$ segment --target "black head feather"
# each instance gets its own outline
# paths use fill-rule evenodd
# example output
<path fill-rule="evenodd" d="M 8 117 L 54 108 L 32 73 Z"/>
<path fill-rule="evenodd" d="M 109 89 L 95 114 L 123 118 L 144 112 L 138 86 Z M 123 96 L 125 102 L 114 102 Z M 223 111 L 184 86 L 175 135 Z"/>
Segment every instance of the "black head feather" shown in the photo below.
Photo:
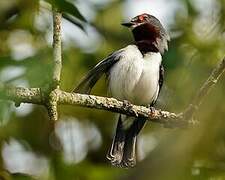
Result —
<path fill-rule="evenodd" d="M 164 28 L 159 20 L 155 17 L 151 15 L 145 13 L 132 18 L 132 19 L 129 23 L 125 23 L 122 25 L 129 26 L 132 30 L 132 32 L 134 36 L 135 42 L 141 51 L 145 53 L 146 52 L 150 51 L 159 52 L 163 54 L 165 50 L 168 50 L 168 42 L 170 38 L 168 34 Z"/>

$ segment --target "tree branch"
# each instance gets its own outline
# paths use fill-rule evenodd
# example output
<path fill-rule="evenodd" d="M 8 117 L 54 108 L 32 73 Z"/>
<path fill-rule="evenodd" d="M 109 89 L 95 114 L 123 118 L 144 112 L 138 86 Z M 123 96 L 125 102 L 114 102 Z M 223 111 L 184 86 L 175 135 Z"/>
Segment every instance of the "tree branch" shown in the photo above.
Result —
<path fill-rule="evenodd" d="M 170 124 L 176 126 L 181 126 L 189 124 L 187 123 L 194 124 L 190 120 L 190 122 L 182 120 L 180 115 L 166 111 L 151 109 L 143 106 L 139 106 L 131 104 L 127 105 L 127 104 L 114 98 L 110 98 L 91 95 L 82 94 L 74 93 L 70 93 L 56 89 L 50 93 L 50 98 L 55 99 L 54 102 L 58 101 L 58 104 L 73 105 L 91 108 L 106 110 L 113 112 L 115 112 L 137 117 L 145 117 L 154 122 L 162 123 L 168 125 Z M 45 105 L 49 102 L 45 100 L 48 99 L 48 96 L 45 97 L 40 88 L 26 88 L 20 87 L 4 86 L 0 86 L 0 98 L 10 100 L 16 102 L 17 104 L 24 103 L 30 103 L 34 104 Z"/>
<path fill-rule="evenodd" d="M 114 98 L 110 98 L 91 95 L 80 94 L 76 93 L 70 93 L 63 91 L 59 89 L 54 89 L 49 95 L 45 95 L 40 88 L 32 88 L 12 87 L 0 85 L 0 98 L 11 100 L 17 103 L 29 103 L 45 105 L 49 103 L 48 99 L 50 96 L 50 102 L 54 102 L 46 107 L 52 107 L 56 108 L 58 101 L 58 104 L 74 105 L 79 106 L 92 108 L 105 110 L 125 114 L 130 116 L 139 117 L 147 117 L 150 121 L 163 124 L 167 127 L 184 127 L 188 125 L 193 125 L 197 122 L 192 120 L 192 117 L 201 104 L 202 101 L 209 91 L 214 86 L 221 76 L 225 69 L 225 57 L 215 68 L 209 77 L 206 81 L 202 86 L 191 103 L 184 112 L 178 114 L 166 111 L 148 108 L 143 106 L 139 106 L 125 103 Z M 57 114 L 50 114 L 54 117 L 57 117 Z M 54 111 L 49 113 L 56 113 Z"/>
<path fill-rule="evenodd" d="M 58 98 L 53 96 L 54 93 L 52 92 L 56 89 L 59 89 L 60 80 L 62 65 L 62 54 L 61 49 L 62 51 L 61 44 L 62 44 L 61 39 L 61 24 L 62 14 L 55 8 L 53 8 L 53 66 L 52 83 L 50 88 L 50 92 L 48 98 L 47 97 L 48 100 L 46 104 L 46 108 L 47 108 L 50 119 L 54 121 L 58 120 L 58 116 L 57 105 Z"/>
<path fill-rule="evenodd" d="M 14 102 L 18 105 L 21 103 L 30 103 L 35 104 L 44 105 L 45 101 L 44 99 L 44 95 L 42 93 L 40 88 L 33 88 L 15 87 L 7 85 L 0 84 L 0 99 L 9 100 Z"/>
<path fill-rule="evenodd" d="M 61 43 L 62 45 L 61 38 L 61 22 L 62 14 L 55 9 L 54 11 L 53 9 L 53 62 L 54 60 L 53 69 L 53 75 L 52 77 L 54 88 L 59 88 L 60 78 L 61 74 L 62 64 Z"/>
<path fill-rule="evenodd" d="M 92 108 L 106 110 L 113 112 L 115 112 L 125 114 L 130 116 L 139 117 L 145 117 L 154 122 L 161 123 L 167 126 L 185 126 L 188 124 L 193 124 L 193 122 L 186 121 L 182 120 L 180 115 L 166 111 L 158 110 L 151 108 L 151 109 L 143 106 L 139 106 L 131 104 L 128 104 L 122 101 L 120 101 L 114 98 L 110 98 L 91 95 L 80 94 L 76 93 L 69 93 L 62 91 L 58 90 L 54 92 L 56 93 L 56 95 L 59 99 L 59 103 L 62 104 L 76 105 L 79 106 Z"/>
<path fill-rule="evenodd" d="M 211 74 L 201 87 L 197 93 L 194 97 L 192 101 L 184 112 L 183 115 L 186 119 L 188 119 L 192 118 L 194 114 L 199 108 L 203 100 L 207 95 L 209 92 L 215 85 L 218 81 L 220 77 L 223 73 L 225 70 L 225 58 L 223 58 L 213 70 Z"/>

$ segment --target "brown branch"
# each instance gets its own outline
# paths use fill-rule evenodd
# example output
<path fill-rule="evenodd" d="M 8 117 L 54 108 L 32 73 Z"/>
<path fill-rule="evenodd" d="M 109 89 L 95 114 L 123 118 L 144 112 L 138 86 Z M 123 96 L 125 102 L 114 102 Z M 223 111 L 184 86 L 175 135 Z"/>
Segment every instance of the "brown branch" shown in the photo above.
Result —
<path fill-rule="evenodd" d="M 225 57 L 213 70 L 211 74 L 207 80 L 206 80 L 197 93 L 194 97 L 192 101 L 184 112 L 183 115 L 186 119 L 188 119 L 192 118 L 194 114 L 199 108 L 203 100 L 209 92 L 215 85 L 218 81 L 220 77 L 223 73 L 225 70 Z"/>
<path fill-rule="evenodd" d="M 225 57 L 217 66 L 213 71 L 207 80 L 202 86 L 199 91 L 196 95 L 191 104 L 195 105 L 195 106 L 199 107 L 203 99 L 215 85 L 222 74 L 224 72 L 225 68 Z"/>

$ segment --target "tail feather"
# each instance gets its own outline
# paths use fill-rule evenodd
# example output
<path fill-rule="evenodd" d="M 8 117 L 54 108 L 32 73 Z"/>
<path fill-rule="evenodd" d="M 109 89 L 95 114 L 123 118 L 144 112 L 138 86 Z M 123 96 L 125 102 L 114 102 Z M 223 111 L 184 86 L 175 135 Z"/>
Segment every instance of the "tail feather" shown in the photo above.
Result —
<path fill-rule="evenodd" d="M 120 114 L 119 119 L 117 125 L 115 137 L 114 138 L 110 149 L 107 155 L 107 159 L 111 161 L 112 165 L 114 165 L 116 166 L 120 164 L 122 160 L 123 155 L 123 151 L 125 142 L 126 134 L 122 127 L 122 123 L 121 116 Z"/>
<path fill-rule="evenodd" d="M 135 135 L 132 136 L 131 134 L 127 134 L 126 139 L 125 146 L 124 144 L 123 156 L 121 164 L 122 167 L 134 167 L 136 164 L 136 146 L 137 136 Z"/>
<path fill-rule="evenodd" d="M 106 158 L 110 160 L 112 165 L 119 167 L 127 168 L 130 167 L 134 167 L 136 164 L 136 146 L 137 136 L 140 131 L 143 127 L 146 121 L 145 119 L 141 119 L 139 118 L 134 120 L 133 124 L 127 129 L 123 128 L 123 123 L 120 115 L 117 125 L 116 134 L 114 138 L 109 152 Z"/>

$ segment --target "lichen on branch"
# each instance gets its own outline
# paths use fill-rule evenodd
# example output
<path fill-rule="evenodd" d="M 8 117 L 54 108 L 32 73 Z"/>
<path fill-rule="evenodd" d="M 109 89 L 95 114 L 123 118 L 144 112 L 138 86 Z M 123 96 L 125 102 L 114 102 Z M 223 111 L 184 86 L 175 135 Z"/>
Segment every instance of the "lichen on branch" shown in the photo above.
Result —
<path fill-rule="evenodd" d="M 225 58 L 216 66 L 212 72 L 209 77 L 201 87 L 194 97 L 192 101 L 186 109 L 182 112 L 177 114 L 171 112 L 144 107 L 126 103 L 113 98 L 104 97 L 74 93 L 70 93 L 60 90 L 60 80 L 62 65 L 62 55 L 61 28 L 61 24 L 62 14 L 53 8 L 53 63 L 52 82 L 50 82 L 51 86 L 47 89 L 37 88 L 32 88 L 16 87 L 8 86 L 0 84 L 0 99 L 5 99 L 9 100 L 14 101 L 17 106 L 21 103 L 29 103 L 41 105 L 45 106 L 47 108 L 50 119 L 54 121 L 58 120 L 58 115 L 57 106 L 60 104 L 74 105 L 79 106 L 92 108 L 105 110 L 125 114 L 130 116 L 141 117 L 145 117 L 151 121 L 161 123 L 169 127 L 182 127 L 195 124 L 196 122 L 192 120 L 193 115 L 199 108 L 203 100 L 209 92 L 215 85 L 223 73 L 225 69 Z"/>

